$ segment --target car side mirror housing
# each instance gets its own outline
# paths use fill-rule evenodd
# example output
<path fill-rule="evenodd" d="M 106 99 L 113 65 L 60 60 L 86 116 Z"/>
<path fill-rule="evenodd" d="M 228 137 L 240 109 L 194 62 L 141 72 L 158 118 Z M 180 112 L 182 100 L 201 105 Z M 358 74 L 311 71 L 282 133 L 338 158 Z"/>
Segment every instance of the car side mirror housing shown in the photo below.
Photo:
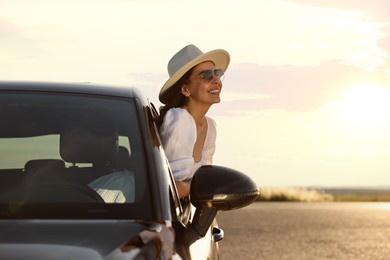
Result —
<path fill-rule="evenodd" d="M 192 204 L 197 208 L 204 206 L 209 207 L 213 207 L 220 211 L 232 210 L 244 207 L 255 201 L 258 197 L 260 192 L 255 182 L 248 176 L 236 170 L 230 168 L 219 166 L 213 166 L 203 166 L 196 171 L 191 184 L 191 191 L 190 196 Z"/>
<path fill-rule="evenodd" d="M 205 236 L 218 211 L 226 211 L 241 208 L 247 206 L 253 202 L 258 198 L 260 192 L 255 182 L 248 176 L 240 172 L 230 168 L 219 166 L 201 166 L 196 172 L 192 180 L 190 194 L 191 203 L 196 207 L 196 210 L 190 227 L 187 231 L 183 239 L 185 245 L 189 246 L 198 239 Z"/>

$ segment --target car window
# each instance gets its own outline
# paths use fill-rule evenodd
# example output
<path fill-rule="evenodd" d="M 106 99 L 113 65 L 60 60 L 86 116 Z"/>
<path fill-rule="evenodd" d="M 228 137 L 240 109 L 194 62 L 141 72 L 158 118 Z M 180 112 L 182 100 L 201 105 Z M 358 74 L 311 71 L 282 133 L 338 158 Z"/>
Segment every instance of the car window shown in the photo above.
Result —
<path fill-rule="evenodd" d="M 87 95 L 81 95 L 42 93 L 8 92 L 0 94 L 0 203 L 7 204 L 63 204 L 104 205 L 113 208 L 116 213 L 121 212 L 117 209 L 120 205 L 131 206 L 141 202 L 146 212 L 149 212 L 147 201 L 147 181 L 142 139 L 135 106 L 132 99 L 128 99 Z"/>

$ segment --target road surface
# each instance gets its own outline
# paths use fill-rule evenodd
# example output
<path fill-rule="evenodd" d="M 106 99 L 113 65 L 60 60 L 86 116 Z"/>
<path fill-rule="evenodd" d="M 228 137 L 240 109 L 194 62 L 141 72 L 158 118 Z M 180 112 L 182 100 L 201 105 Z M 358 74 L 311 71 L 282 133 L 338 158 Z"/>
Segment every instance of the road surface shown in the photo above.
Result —
<path fill-rule="evenodd" d="M 353 260 L 364 259 L 390 259 L 390 203 L 307 203 L 285 202 L 256 202 L 247 207 L 232 211 L 218 213 L 217 218 L 219 225 L 225 232 L 225 237 L 219 244 L 223 260 L 278 259 L 309 259 L 349 259 Z"/>

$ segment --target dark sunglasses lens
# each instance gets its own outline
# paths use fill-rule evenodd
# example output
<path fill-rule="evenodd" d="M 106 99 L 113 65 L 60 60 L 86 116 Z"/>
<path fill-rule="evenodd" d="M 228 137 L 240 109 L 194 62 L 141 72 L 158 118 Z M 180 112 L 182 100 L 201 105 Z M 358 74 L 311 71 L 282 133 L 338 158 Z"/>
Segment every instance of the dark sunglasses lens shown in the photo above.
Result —
<path fill-rule="evenodd" d="M 201 77 L 205 79 L 208 83 L 209 82 L 213 79 L 213 73 L 215 73 L 211 70 L 207 70 L 201 73 Z"/>
<path fill-rule="evenodd" d="M 200 75 L 205 81 L 205 82 L 209 83 L 210 82 L 214 79 L 214 74 L 215 76 L 215 77 L 219 79 L 224 75 L 224 71 L 221 69 L 218 69 L 214 70 L 207 70 L 201 73 Z"/>
<path fill-rule="evenodd" d="M 214 72 L 215 76 L 219 78 L 224 75 L 224 71 L 221 69 L 216 69 Z"/>

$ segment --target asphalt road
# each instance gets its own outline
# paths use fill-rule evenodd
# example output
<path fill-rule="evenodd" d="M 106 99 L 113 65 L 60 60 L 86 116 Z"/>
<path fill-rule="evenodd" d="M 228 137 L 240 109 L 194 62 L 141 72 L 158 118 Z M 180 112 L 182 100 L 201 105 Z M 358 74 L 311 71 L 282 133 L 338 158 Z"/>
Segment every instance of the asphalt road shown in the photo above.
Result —
<path fill-rule="evenodd" d="M 390 203 L 331 203 L 257 202 L 245 208 L 232 211 L 218 213 L 217 218 L 219 225 L 224 231 L 225 237 L 219 244 L 223 260 L 256 259 L 265 259 L 269 260 L 278 259 L 311 259 L 349 259 L 353 260 L 364 259 L 390 259 Z"/>

